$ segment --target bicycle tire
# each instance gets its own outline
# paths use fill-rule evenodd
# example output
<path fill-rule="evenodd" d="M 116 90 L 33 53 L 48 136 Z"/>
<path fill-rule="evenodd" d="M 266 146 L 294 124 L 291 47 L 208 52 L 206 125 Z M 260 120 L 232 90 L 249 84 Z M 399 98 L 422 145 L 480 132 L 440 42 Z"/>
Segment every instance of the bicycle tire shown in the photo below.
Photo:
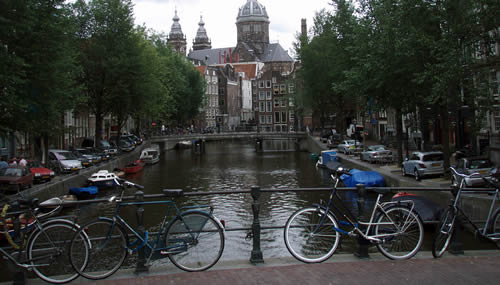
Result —
<path fill-rule="evenodd" d="M 405 207 L 400 207 L 396 206 L 385 209 L 385 213 L 379 213 L 374 230 L 375 235 L 395 234 L 388 237 L 382 237 L 382 241 L 376 244 L 378 250 L 385 256 L 390 259 L 396 260 L 409 259 L 419 252 L 423 242 L 424 234 L 423 224 L 417 213 Z"/>
<path fill-rule="evenodd" d="M 79 235 L 75 235 L 71 242 L 70 260 L 73 267 L 80 275 L 88 279 L 96 280 L 103 279 L 112 275 L 121 267 L 127 255 L 127 250 L 128 239 L 122 227 L 111 220 L 105 219 L 101 219 L 90 222 L 80 228 L 80 232 L 84 231 L 88 237 L 88 240 L 84 240 Z M 79 262 L 78 257 L 75 253 L 79 252 L 81 248 L 86 246 L 88 242 L 89 252 L 87 267 L 82 268 L 78 266 Z"/>
<path fill-rule="evenodd" d="M 31 264 L 34 273 L 41 279 L 49 283 L 60 284 L 71 282 L 79 276 L 70 263 L 69 257 L 70 243 L 73 236 L 79 232 L 79 226 L 71 221 L 64 221 L 59 220 L 55 221 L 50 221 L 43 224 L 34 231 L 30 236 L 27 248 L 27 257 Z M 88 260 L 88 248 L 83 247 L 83 256 L 80 260 L 79 267 L 86 267 Z"/>
<path fill-rule="evenodd" d="M 169 259 L 179 268 L 186 271 L 193 272 L 207 270 L 218 262 L 223 252 L 225 244 L 224 235 L 224 230 L 220 223 L 212 216 L 207 213 L 199 211 L 183 213 L 175 218 L 166 230 L 166 245 Z"/>
<path fill-rule="evenodd" d="M 492 223 L 490 227 L 490 233 L 495 234 L 500 234 L 500 208 L 499 208 L 494 212 Z M 494 241 L 497 247 L 500 249 L 500 240 L 495 240 L 497 241 Z"/>
<path fill-rule="evenodd" d="M 333 255 L 339 244 L 340 240 L 340 233 L 333 228 L 339 228 L 336 218 L 329 212 L 320 228 L 319 224 L 325 213 L 324 211 L 314 207 L 307 207 L 297 211 L 290 216 L 285 225 L 284 232 L 284 238 L 285 244 L 289 252 L 298 260 L 307 263 L 319 263 L 325 261 Z"/>
<path fill-rule="evenodd" d="M 441 219 L 439 223 L 436 228 L 433 239 L 432 250 L 432 254 L 435 258 L 439 258 L 443 256 L 448 247 L 452 237 L 455 224 L 456 215 L 452 209 L 453 208 L 448 208 L 443 214 Z"/>

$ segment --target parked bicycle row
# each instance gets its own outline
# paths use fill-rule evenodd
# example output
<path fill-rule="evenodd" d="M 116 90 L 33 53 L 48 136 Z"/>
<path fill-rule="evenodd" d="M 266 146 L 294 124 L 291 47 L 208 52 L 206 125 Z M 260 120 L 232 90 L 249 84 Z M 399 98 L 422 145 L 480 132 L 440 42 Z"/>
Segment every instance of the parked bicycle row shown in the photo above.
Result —
<path fill-rule="evenodd" d="M 74 220 L 57 217 L 63 202 L 57 198 L 40 203 L 35 199 L 22 199 L 4 205 L 0 217 L 2 232 L 10 247 L 0 249 L 0 253 L 19 267 L 33 270 L 38 277 L 50 283 L 63 283 L 71 281 L 80 276 L 94 280 L 109 277 L 121 267 L 128 255 L 143 251 L 145 266 L 155 259 L 169 258 L 174 265 L 185 271 L 199 271 L 208 269 L 217 263 L 223 252 L 225 243 L 225 222 L 215 216 L 213 208 L 209 205 L 178 206 L 175 201 L 185 193 L 179 189 L 164 189 L 161 195 L 155 195 L 161 200 L 145 201 L 141 199 L 130 201 L 123 199 L 126 187 L 144 188 L 137 184 L 121 179 L 117 181 L 122 193 L 104 201 L 114 206 L 112 217 L 100 217 L 79 226 Z M 382 254 L 391 259 L 407 259 L 415 256 L 421 248 L 424 237 L 424 226 L 412 200 L 384 201 L 381 197 L 392 192 L 390 188 L 368 188 L 360 187 L 358 191 L 371 191 L 378 196 L 366 220 L 359 218 L 351 212 L 339 195 L 337 187 L 341 175 L 350 175 L 350 170 L 340 167 L 332 172 L 331 177 L 333 183 L 328 200 L 298 210 L 290 216 L 284 227 L 284 242 L 291 255 L 302 262 L 311 263 L 326 261 L 334 254 L 340 243 L 342 235 L 364 239 L 376 247 Z M 462 183 L 451 191 L 454 195 L 452 203 L 437 227 L 433 239 L 432 252 L 436 258 L 442 256 L 449 245 L 458 221 L 457 216 L 468 216 L 460 208 L 459 201 L 465 197 L 462 193 L 474 191 L 465 187 L 465 179 L 478 174 L 466 175 L 460 174 L 452 168 L 453 172 Z M 493 195 L 487 219 L 481 227 L 474 226 L 478 234 L 500 246 L 500 210 L 495 207 L 500 198 L 498 175 L 493 175 L 486 180 L 495 190 L 484 189 L 478 192 Z M 139 222 L 136 226 L 119 213 L 122 208 L 132 206 L 141 207 L 150 205 L 164 205 L 165 214 L 155 231 L 144 230 Z"/>

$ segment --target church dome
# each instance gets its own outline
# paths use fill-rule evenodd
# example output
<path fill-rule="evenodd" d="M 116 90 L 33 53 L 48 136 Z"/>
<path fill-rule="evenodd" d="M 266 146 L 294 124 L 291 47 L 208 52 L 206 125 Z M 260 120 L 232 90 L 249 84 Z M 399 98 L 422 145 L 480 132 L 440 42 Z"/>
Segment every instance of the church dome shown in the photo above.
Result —
<path fill-rule="evenodd" d="M 207 33 L 205 28 L 204 27 L 205 24 L 201 16 L 200 15 L 199 29 L 198 27 L 197 33 L 195 39 L 197 41 L 207 41 L 208 39 Z"/>
<path fill-rule="evenodd" d="M 265 22 L 269 22 L 269 18 L 267 14 L 266 8 L 256 0 L 247 0 L 247 3 L 242 6 L 239 10 L 236 23 L 247 22 L 253 22 L 258 21 Z"/>

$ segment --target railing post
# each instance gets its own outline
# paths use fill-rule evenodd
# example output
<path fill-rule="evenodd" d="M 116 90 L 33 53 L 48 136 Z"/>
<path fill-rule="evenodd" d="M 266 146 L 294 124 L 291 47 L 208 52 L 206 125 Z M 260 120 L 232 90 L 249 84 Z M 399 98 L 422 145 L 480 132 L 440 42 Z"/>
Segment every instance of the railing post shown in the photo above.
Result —
<path fill-rule="evenodd" d="M 252 207 L 254 219 L 253 220 L 252 226 L 253 244 L 253 248 L 251 254 L 250 262 L 254 264 L 258 263 L 262 263 L 264 262 L 262 253 L 260 245 L 260 237 L 261 229 L 260 222 L 259 218 L 260 204 L 259 200 L 261 192 L 260 191 L 260 187 L 254 186 L 251 189 L 251 193 L 253 200 Z"/>
<path fill-rule="evenodd" d="M 358 220 L 363 220 L 364 218 L 364 210 L 366 195 L 366 189 L 365 184 L 356 184 L 358 196 L 357 205 L 358 203 Z M 360 235 L 358 235 L 357 238 L 357 243 L 358 245 L 357 250 L 354 254 L 356 257 L 361 258 L 368 258 L 370 257 L 368 251 L 370 244 L 371 243 Z"/>
<path fill-rule="evenodd" d="M 149 270 L 145 263 L 145 249 L 146 248 L 142 247 L 138 250 L 138 258 L 136 266 L 135 273 L 137 274 L 145 272 L 148 272 Z M 140 205 L 137 205 L 136 213 L 137 223 L 137 230 L 138 234 L 142 237 L 145 237 L 144 230 L 144 223 L 143 225 L 144 217 L 144 210 L 143 206 L 139 204 Z M 144 201 L 144 192 L 140 191 L 137 191 L 135 195 L 136 201 L 140 202 Z"/>

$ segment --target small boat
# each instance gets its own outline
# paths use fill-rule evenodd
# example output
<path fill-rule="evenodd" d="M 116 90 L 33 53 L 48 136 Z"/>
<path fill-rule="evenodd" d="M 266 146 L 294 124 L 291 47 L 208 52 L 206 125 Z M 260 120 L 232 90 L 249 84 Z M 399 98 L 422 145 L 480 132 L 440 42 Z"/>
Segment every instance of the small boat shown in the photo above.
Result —
<path fill-rule="evenodd" d="M 71 187 L 69 193 L 76 196 L 79 200 L 86 200 L 93 199 L 97 196 L 98 190 L 98 188 L 94 186 L 91 186 L 87 187 Z"/>
<path fill-rule="evenodd" d="M 154 148 L 147 148 L 143 150 L 140 156 L 140 160 L 144 161 L 147 164 L 154 164 L 158 162 L 160 158 L 160 153 L 158 149 Z"/>
<path fill-rule="evenodd" d="M 143 161 L 139 159 L 130 164 L 126 165 L 123 169 L 123 171 L 127 174 L 131 174 L 136 173 L 142 170 L 144 166 L 144 162 Z"/>
<path fill-rule="evenodd" d="M 113 172 L 109 172 L 106 170 L 101 170 L 96 173 L 92 174 L 87 180 L 88 186 L 94 186 L 100 188 L 109 188 L 117 186 L 117 179 L 119 178 L 117 174 Z"/>
<path fill-rule="evenodd" d="M 342 174 L 340 178 L 346 187 L 356 187 L 357 184 L 363 184 L 367 187 L 385 187 L 386 185 L 385 181 L 382 175 L 375 171 L 364 171 L 356 169 L 352 169 L 349 171 L 351 175 Z"/>
<path fill-rule="evenodd" d="M 316 166 L 319 167 L 326 167 L 329 161 L 338 161 L 337 154 L 337 152 L 332 150 L 324 150 L 326 151 L 321 151 L 321 153 L 316 163 Z"/>
<path fill-rule="evenodd" d="M 181 141 L 177 143 L 176 147 L 179 149 L 188 149 L 192 147 L 193 143 L 192 141 L 188 140 L 183 140 L 185 141 Z"/>

